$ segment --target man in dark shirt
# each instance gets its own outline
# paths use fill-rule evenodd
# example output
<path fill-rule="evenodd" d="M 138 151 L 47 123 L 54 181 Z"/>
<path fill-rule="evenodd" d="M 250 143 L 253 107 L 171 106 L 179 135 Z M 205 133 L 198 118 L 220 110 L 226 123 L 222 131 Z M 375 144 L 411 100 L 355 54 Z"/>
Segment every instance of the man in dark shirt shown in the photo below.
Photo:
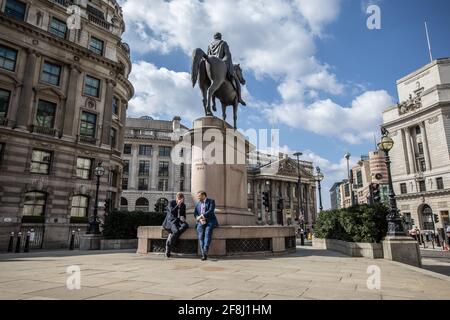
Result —
<path fill-rule="evenodd" d="M 168 259 L 171 255 L 171 251 L 176 245 L 181 234 L 185 232 L 190 226 L 186 223 L 186 206 L 184 202 L 184 196 L 182 193 L 178 193 L 175 200 L 171 200 L 167 208 L 167 212 L 166 217 L 163 223 L 163 228 L 170 232 L 166 242 L 166 250 L 165 254 Z"/>

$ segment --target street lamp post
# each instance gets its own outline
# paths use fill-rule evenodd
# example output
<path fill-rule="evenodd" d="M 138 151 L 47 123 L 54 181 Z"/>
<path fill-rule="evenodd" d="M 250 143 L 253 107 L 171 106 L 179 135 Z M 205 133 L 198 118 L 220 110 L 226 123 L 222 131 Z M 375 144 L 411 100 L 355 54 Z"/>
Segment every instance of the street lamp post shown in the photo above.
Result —
<path fill-rule="evenodd" d="M 317 174 L 318 187 L 319 193 L 319 209 L 321 213 L 323 210 L 322 200 L 321 189 L 321 181 L 323 181 L 324 177 L 323 173 L 322 173 L 320 168 L 318 167 L 316 168 Z"/>
<path fill-rule="evenodd" d="M 100 234 L 99 223 L 97 219 L 98 213 L 98 198 L 100 182 L 100 178 L 105 174 L 105 170 L 106 169 L 101 166 L 102 162 L 99 162 L 97 166 L 94 170 L 95 176 L 97 177 L 96 190 L 95 202 L 93 218 L 90 222 L 90 226 L 89 233 L 92 234 L 96 235 Z"/>
<path fill-rule="evenodd" d="M 300 223 L 301 221 L 301 227 L 303 231 L 300 233 L 301 237 L 301 245 L 304 245 L 304 232 L 305 228 L 304 221 L 304 217 L 302 201 L 301 182 L 300 160 L 300 156 L 304 154 L 300 152 L 297 152 L 293 155 L 297 158 L 298 172 L 298 219 Z"/>
<path fill-rule="evenodd" d="M 347 152 L 344 156 L 347 162 L 347 169 L 348 179 L 349 189 L 351 200 L 351 206 L 354 206 L 354 202 L 353 189 L 351 178 L 349 162 L 349 160 L 351 156 L 351 154 Z"/>
<path fill-rule="evenodd" d="M 392 237 L 397 236 L 404 236 L 405 234 L 401 218 L 400 217 L 394 192 L 391 171 L 391 162 L 389 154 L 394 145 L 393 139 L 389 136 L 389 132 L 384 128 L 382 128 L 382 135 L 381 140 L 378 144 L 379 149 L 385 153 L 385 160 L 387 168 L 388 176 L 389 198 L 389 213 L 387 217 L 388 225 L 388 236 Z"/>

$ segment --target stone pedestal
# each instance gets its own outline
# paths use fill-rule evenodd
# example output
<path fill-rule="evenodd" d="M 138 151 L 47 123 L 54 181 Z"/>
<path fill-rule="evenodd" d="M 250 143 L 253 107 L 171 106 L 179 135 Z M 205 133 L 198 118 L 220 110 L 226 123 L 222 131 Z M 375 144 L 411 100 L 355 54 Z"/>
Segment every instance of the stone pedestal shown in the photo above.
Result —
<path fill-rule="evenodd" d="M 104 239 L 102 235 L 98 235 L 86 234 L 80 236 L 80 250 L 82 251 L 95 250 L 100 250 L 101 248 L 101 240 Z"/>
<path fill-rule="evenodd" d="M 195 194 L 202 189 L 207 193 L 208 197 L 214 199 L 216 204 L 216 214 L 220 225 L 250 226 L 256 224 L 256 219 L 254 214 L 248 210 L 247 193 L 247 179 L 246 156 L 248 145 L 244 136 L 232 128 L 224 121 L 216 117 L 204 117 L 194 121 L 193 128 L 189 133 L 192 144 L 192 158 L 191 191 L 196 203 Z"/>
<path fill-rule="evenodd" d="M 402 237 L 397 236 L 395 237 L 387 237 L 382 241 L 383 249 L 384 259 L 400 262 L 420 268 L 422 266 L 421 259 L 420 249 L 417 242 L 409 237 Z"/>

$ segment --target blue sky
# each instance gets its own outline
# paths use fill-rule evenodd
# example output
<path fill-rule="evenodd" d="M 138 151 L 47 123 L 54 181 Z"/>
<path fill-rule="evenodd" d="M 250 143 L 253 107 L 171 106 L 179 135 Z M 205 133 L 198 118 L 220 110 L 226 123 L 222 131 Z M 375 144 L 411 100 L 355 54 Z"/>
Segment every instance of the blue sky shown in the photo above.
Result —
<path fill-rule="evenodd" d="M 343 154 L 348 150 L 353 156 L 353 162 L 374 148 L 373 134 L 378 135 L 382 109 L 398 101 L 395 81 L 429 62 L 424 25 L 424 19 L 428 22 L 434 58 L 450 57 L 450 41 L 448 41 L 450 2 L 446 0 L 402 0 L 388 1 L 334 0 L 206 0 L 202 1 L 194 0 L 128 0 L 122 2 L 127 28 L 124 40 L 131 45 L 133 65 L 131 79 L 136 88 L 136 96 L 130 103 L 129 116 L 148 115 L 162 119 L 169 119 L 178 114 L 189 127 L 193 119 L 203 114 L 198 88 L 191 88 L 189 77 L 192 50 L 199 46 L 205 51 L 215 31 L 220 31 L 230 46 L 235 63 L 241 63 L 247 81 L 245 96 L 249 106 L 239 109 L 239 128 L 275 128 L 280 130 L 280 143 L 287 152 L 304 151 L 304 160 L 310 160 L 321 167 L 327 177 L 324 183 L 324 206 L 329 207 L 328 188 L 336 181 L 346 176 Z M 377 4 L 381 10 L 381 30 L 368 30 L 366 23 L 367 17 L 366 9 L 369 4 Z"/>

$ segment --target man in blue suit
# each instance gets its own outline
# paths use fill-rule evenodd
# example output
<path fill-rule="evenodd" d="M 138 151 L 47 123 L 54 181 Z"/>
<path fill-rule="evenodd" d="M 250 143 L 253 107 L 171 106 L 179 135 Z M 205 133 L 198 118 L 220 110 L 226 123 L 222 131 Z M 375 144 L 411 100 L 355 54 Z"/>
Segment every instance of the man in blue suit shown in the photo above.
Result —
<path fill-rule="evenodd" d="M 202 261 L 207 260 L 207 256 L 211 241 L 214 227 L 218 227 L 218 223 L 217 219 L 215 215 L 215 201 L 212 199 L 208 199 L 205 191 L 198 191 L 197 196 L 198 201 L 195 207 L 194 214 L 196 221 L 196 227 L 200 246 L 202 255 Z"/>

